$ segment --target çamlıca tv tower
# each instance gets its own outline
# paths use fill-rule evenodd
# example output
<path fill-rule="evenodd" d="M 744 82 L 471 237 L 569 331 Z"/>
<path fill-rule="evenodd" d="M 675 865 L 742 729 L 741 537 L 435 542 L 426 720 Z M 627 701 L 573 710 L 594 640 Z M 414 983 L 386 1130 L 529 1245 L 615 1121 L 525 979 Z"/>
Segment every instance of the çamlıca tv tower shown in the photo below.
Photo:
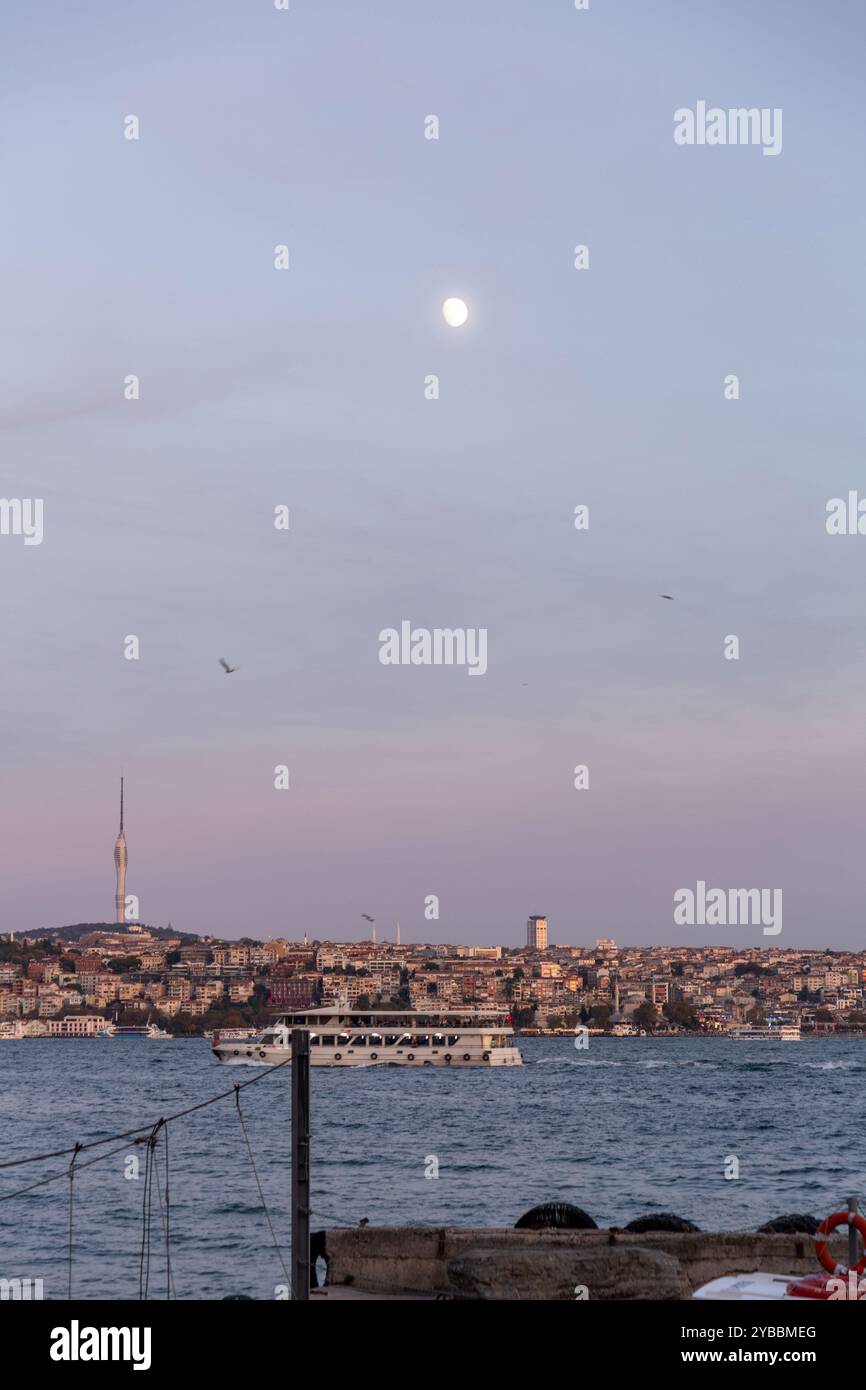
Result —
<path fill-rule="evenodd" d="M 120 827 L 114 850 L 114 860 L 116 868 L 116 923 L 125 925 L 126 919 L 126 901 L 125 886 L 127 863 L 127 849 L 124 832 L 123 819 L 124 815 L 123 800 L 123 777 L 121 777 L 120 808 Z"/>

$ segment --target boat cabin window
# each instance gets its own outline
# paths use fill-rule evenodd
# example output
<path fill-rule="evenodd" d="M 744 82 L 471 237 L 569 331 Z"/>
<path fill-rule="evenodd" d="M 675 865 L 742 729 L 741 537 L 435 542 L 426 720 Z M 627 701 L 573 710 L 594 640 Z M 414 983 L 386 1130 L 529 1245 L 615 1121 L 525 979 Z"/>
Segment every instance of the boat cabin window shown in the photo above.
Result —
<path fill-rule="evenodd" d="M 449 1034 L 447 1038 L 447 1045 L 451 1047 L 455 1046 L 459 1041 L 459 1035 Z"/>
<path fill-rule="evenodd" d="M 364 1034 L 360 1034 L 352 1038 L 353 1046 L 367 1046 L 367 1036 Z"/>
<path fill-rule="evenodd" d="M 425 1034 L 426 1035 L 416 1035 L 412 1040 L 413 1045 L 417 1047 L 425 1047 L 430 1045 L 430 1036 Z"/>
<path fill-rule="evenodd" d="M 321 1040 L 323 1046 L 334 1046 L 334 1035 L 323 1035 Z"/>
<path fill-rule="evenodd" d="M 375 1033 L 370 1033 L 369 1040 L 371 1046 L 380 1046 L 383 1041 L 382 1035 Z"/>
<path fill-rule="evenodd" d="M 340 1046 L 347 1046 L 350 1040 L 350 1035 L 346 1033 L 340 1033 L 337 1037 L 337 1044 Z"/>
<path fill-rule="evenodd" d="M 436 1032 L 433 1036 L 433 1047 L 439 1047 L 445 1044 L 445 1035 Z"/>

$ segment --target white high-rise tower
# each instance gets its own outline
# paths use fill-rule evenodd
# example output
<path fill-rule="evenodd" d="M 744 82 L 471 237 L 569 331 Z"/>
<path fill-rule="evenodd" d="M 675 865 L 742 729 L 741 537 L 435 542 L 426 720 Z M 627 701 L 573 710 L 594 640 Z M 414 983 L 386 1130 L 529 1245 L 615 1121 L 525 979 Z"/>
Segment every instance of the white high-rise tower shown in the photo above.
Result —
<path fill-rule="evenodd" d="M 534 915 L 529 918 L 527 924 L 527 947 L 541 951 L 548 950 L 548 923 L 546 917 Z"/>
<path fill-rule="evenodd" d="M 116 923 L 121 924 L 126 924 L 126 898 L 125 887 L 127 863 L 127 849 L 124 832 L 123 777 L 121 777 L 120 810 L 120 827 L 114 850 L 114 858 L 116 869 Z"/>

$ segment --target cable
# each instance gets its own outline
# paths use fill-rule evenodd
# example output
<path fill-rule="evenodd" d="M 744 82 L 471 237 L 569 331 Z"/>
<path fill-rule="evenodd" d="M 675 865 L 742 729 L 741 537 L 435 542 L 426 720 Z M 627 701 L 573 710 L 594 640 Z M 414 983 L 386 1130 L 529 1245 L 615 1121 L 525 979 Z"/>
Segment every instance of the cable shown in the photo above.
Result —
<path fill-rule="evenodd" d="M 177 1298 L 171 1261 L 168 1124 L 193 1114 L 233 1095 L 252 1170 L 274 1246 L 291 1292 L 291 1281 L 262 1188 L 240 1104 L 240 1091 L 264 1079 L 292 1062 L 289 1056 L 246 1081 L 236 1084 L 230 1089 L 155 1121 L 142 1133 L 143 1126 L 87 1143 L 77 1141 L 69 1147 L 0 1163 L 0 1170 L 72 1155 L 67 1168 L 8 1193 L 0 1195 L 0 1202 L 8 1201 L 65 1178 L 69 1181 L 68 1263 L 67 1296 L 72 1297 L 74 1237 L 74 1178 L 84 1169 L 107 1160 L 128 1148 L 130 1144 L 146 1144 L 145 1177 L 142 1205 L 142 1234 L 139 1267 L 139 1298 L 147 1301 L 149 1290 L 153 1215 L 152 1206 L 153 1187 L 155 1181 L 166 1246 L 166 1298 Z M 165 1206 L 159 1181 L 158 1139 L 161 1129 L 165 1135 Z M 76 1162 L 80 1153 L 103 1147 L 117 1140 L 125 1142 L 82 1163 Z"/>
<path fill-rule="evenodd" d="M 237 1112 L 262 1206 L 269 1226 L 274 1246 L 286 1279 L 290 1296 L 291 1294 L 291 1277 L 287 1269 L 264 1195 L 257 1171 L 253 1154 L 240 1104 L 240 1086 L 237 1086 L 235 1099 Z"/>
<path fill-rule="evenodd" d="M 325 1221 L 331 1222 L 339 1227 L 351 1229 L 359 1227 L 362 1223 L 356 1219 L 352 1220 L 347 1220 L 316 1210 L 310 1209 L 310 1215 L 315 1216 Z"/>
<path fill-rule="evenodd" d="M 154 1155 L 160 1128 L 165 1124 L 161 1118 L 154 1126 L 148 1138 L 145 1171 L 142 1211 L 142 1239 L 140 1257 L 139 1286 L 139 1300 L 147 1301 L 149 1288 L 152 1211 L 152 1198 L 154 1163 Z"/>
<path fill-rule="evenodd" d="M 68 1291 L 67 1296 L 71 1301 L 72 1293 L 73 1249 L 73 1220 L 75 1160 L 81 1146 L 76 1144 L 67 1174 L 69 1181 L 69 1216 L 68 1239 Z"/>
<path fill-rule="evenodd" d="M 37 1181 L 22 1188 L 0 1196 L 0 1202 L 10 1200 L 18 1196 L 24 1195 L 36 1189 L 60 1180 L 69 1177 L 69 1168 Z M 98 1156 L 85 1163 L 78 1164 L 75 1172 L 80 1172 L 84 1169 L 97 1163 L 104 1161 L 118 1153 L 123 1152 L 128 1148 L 129 1144 L 124 1144 L 104 1154 Z M 132 1141 L 135 1143 L 146 1142 L 146 1137 Z"/>
<path fill-rule="evenodd" d="M 68 1147 L 58 1150 L 7 1161 L 0 1163 L 0 1170 L 34 1162 L 44 1161 L 52 1158 L 63 1157 L 70 1153 L 89 1150 L 122 1139 L 128 1139 L 140 1134 L 143 1129 L 152 1129 L 153 1125 L 142 1124 L 132 1129 L 109 1136 L 103 1139 Z M 166 1117 L 162 1120 L 154 1123 L 164 1124 L 187 1116 L 233 1095 L 237 1091 L 257 1083 L 284 1067 L 292 1064 L 290 1057 L 263 1070 L 260 1074 L 221 1093 Z M 135 1142 L 146 1142 L 145 1136 Z"/>

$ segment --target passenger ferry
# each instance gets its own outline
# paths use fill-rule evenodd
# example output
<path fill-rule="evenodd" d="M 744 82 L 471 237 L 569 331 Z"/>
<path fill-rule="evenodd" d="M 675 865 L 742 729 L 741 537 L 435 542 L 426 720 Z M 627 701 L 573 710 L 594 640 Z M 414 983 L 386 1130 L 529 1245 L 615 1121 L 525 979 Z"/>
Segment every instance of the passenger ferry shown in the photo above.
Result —
<path fill-rule="evenodd" d="M 171 1040 L 173 1035 L 166 1030 L 151 1022 L 145 1025 L 130 1025 L 120 1026 L 113 1024 L 109 1024 L 105 1027 L 98 1030 L 96 1037 L 133 1037 L 154 1040 Z"/>
<path fill-rule="evenodd" d="M 273 1065 L 291 1058 L 291 1031 L 297 1027 L 309 1032 L 311 1065 L 344 1067 L 387 1065 L 414 1066 L 494 1067 L 520 1065 L 523 1059 L 513 1039 L 513 1032 L 503 1011 L 485 1008 L 413 1011 L 409 1010 L 355 1010 L 342 1005 L 278 1014 L 275 1022 L 257 1036 L 244 1040 L 226 1039 L 214 1032 L 211 1048 L 219 1061 L 231 1064 Z"/>
<path fill-rule="evenodd" d="M 801 1031 L 798 1024 L 775 1027 L 757 1027 L 741 1026 L 730 1029 L 728 1033 L 729 1037 L 739 1041 L 766 1040 L 775 1040 L 785 1042 L 801 1041 Z"/>

